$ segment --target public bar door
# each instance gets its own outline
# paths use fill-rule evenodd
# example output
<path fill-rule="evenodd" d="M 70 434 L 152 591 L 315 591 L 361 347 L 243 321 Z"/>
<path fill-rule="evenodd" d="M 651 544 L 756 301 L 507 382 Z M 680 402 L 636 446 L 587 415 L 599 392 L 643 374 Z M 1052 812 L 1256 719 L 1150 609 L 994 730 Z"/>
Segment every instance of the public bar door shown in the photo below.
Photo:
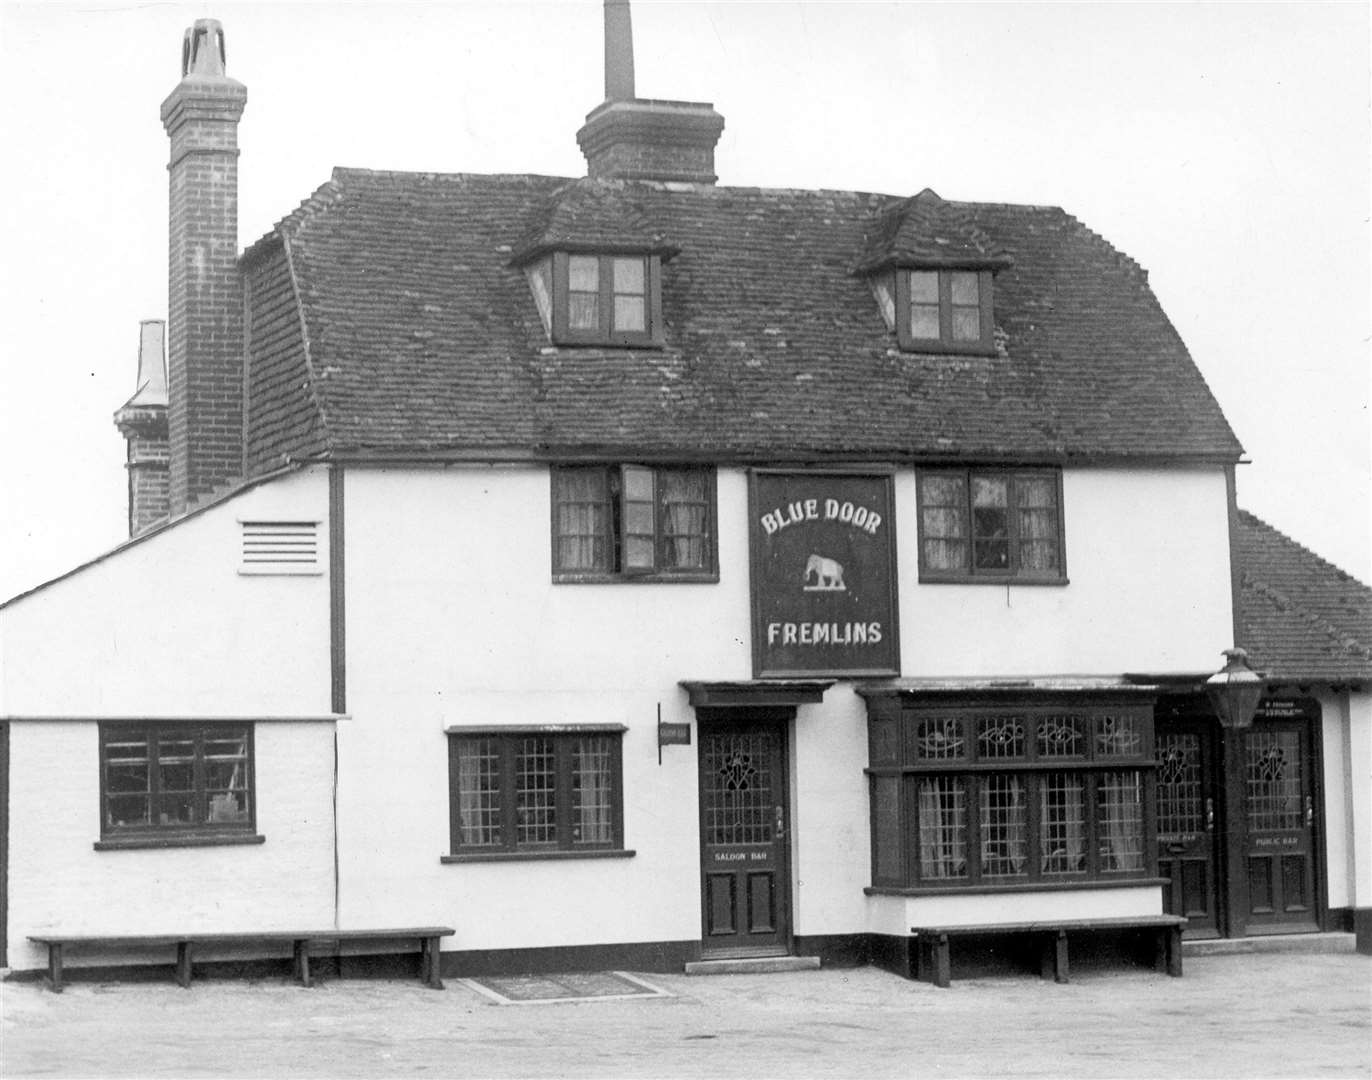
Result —
<path fill-rule="evenodd" d="M 1164 910 L 1188 918 L 1187 937 L 1219 937 L 1219 882 L 1216 832 L 1218 788 L 1216 742 L 1213 722 L 1193 717 L 1159 720 L 1156 736 L 1159 876 L 1170 880 L 1164 891 Z"/>
<path fill-rule="evenodd" d="M 1314 761 L 1312 755 L 1312 713 L 1319 715 L 1315 702 L 1268 701 L 1261 706 L 1252 729 L 1244 733 L 1244 811 L 1245 817 L 1244 860 L 1247 876 L 1248 907 L 1246 933 L 1285 933 L 1317 930 L 1319 914 L 1314 841 L 1315 818 Z"/>
<path fill-rule="evenodd" d="M 786 718 L 763 709 L 730 710 L 726 719 L 699 711 L 699 791 L 700 795 L 703 932 L 702 955 L 706 957 L 778 955 L 789 951 L 790 913 L 787 825 L 788 816 Z"/>

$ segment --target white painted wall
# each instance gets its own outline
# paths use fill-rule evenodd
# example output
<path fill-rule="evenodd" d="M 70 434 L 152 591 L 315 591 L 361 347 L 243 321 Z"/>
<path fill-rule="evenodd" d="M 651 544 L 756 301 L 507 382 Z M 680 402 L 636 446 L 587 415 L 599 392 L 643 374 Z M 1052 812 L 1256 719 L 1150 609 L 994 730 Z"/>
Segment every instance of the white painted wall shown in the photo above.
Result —
<path fill-rule="evenodd" d="M 1322 713 L 1321 728 L 1324 788 L 1324 853 L 1329 907 L 1372 908 L 1372 694 L 1343 691 L 1335 693 L 1327 691 L 1317 694 Z"/>
<path fill-rule="evenodd" d="M 900 543 L 901 641 L 905 676 L 971 676 L 1065 674 L 1117 675 L 1126 672 L 1209 672 L 1217 669 L 1232 638 L 1227 502 L 1223 469 L 1185 470 L 1065 469 L 1062 477 L 1068 586 L 918 584 L 918 516 L 913 472 L 899 473 L 895 490 Z"/>
<path fill-rule="evenodd" d="M 0 609 L 0 715 L 80 716 L 317 714 L 329 712 L 330 700 L 328 575 L 271 577 L 240 576 L 241 519 L 314 518 L 320 520 L 321 564 L 327 568 L 327 477 L 321 468 L 261 485 L 103 558 Z"/>
<path fill-rule="evenodd" d="M 92 846 L 100 839 L 98 723 L 91 721 L 26 721 L 10 723 L 9 965 L 20 970 L 45 967 L 46 949 L 26 941 L 29 933 L 165 933 L 333 927 L 333 722 L 263 722 L 255 725 L 256 822 L 265 842 L 255 845 L 99 851 Z M 114 953 L 74 953 L 68 962 L 76 966 L 151 960 L 148 951 L 129 957 Z"/>
<path fill-rule="evenodd" d="M 871 932 L 905 937 L 913 926 L 972 926 L 993 923 L 1023 922 L 1067 918 L 1110 918 L 1162 913 L 1160 889 L 1156 886 L 1141 886 L 1049 892 L 908 897 L 880 896 L 871 898 Z"/>
<path fill-rule="evenodd" d="M 751 676 L 746 473 L 723 468 L 718 475 L 719 583 L 552 585 L 550 561 L 550 482 L 547 468 L 513 467 L 348 471 L 346 485 L 348 721 L 340 724 L 341 907 L 344 923 L 445 923 L 459 928 L 451 950 L 697 939 L 700 932 L 695 748 L 667 747 L 657 761 L 656 722 L 694 720 L 679 679 L 741 680 Z M 1067 470 L 1064 489 L 1069 586 L 1059 587 L 919 585 L 914 474 L 906 469 L 896 477 L 903 667 L 905 675 L 1086 674 L 1213 669 L 1231 637 L 1226 494 L 1222 469 L 1204 471 Z M 633 858 L 536 862 L 440 864 L 449 842 L 446 725 L 588 722 L 624 724 L 625 834 Z M 869 880 L 865 709 L 849 683 L 839 683 L 820 705 L 801 707 L 793 732 L 793 867 L 796 932 L 805 936 L 874 930 L 880 905 L 862 893 Z M 1071 911 L 1097 905 L 1107 914 L 1159 911 L 1155 888 L 1071 895 Z M 1062 899 L 1032 901 L 1061 912 Z"/>

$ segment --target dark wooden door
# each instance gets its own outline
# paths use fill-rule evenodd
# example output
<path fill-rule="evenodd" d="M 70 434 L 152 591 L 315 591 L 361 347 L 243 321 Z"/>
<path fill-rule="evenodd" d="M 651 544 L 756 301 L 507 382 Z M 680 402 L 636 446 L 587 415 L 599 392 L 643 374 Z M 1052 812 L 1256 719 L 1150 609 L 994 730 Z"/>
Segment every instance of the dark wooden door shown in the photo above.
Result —
<path fill-rule="evenodd" d="M 1314 845 L 1315 807 L 1310 725 L 1303 719 L 1283 720 L 1258 720 L 1243 740 L 1244 768 L 1244 807 L 1246 827 L 1244 862 L 1248 878 L 1248 933 L 1287 932 L 1318 929 Z"/>
<path fill-rule="evenodd" d="M 787 854 L 786 725 L 784 719 L 759 716 L 711 721 L 701 716 L 699 764 L 701 823 L 703 950 L 705 956 L 741 956 L 786 953 L 790 924 Z"/>
<path fill-rule="evenodd" d="M 1165 911 L 1188 918 L 1187 937 L 1218 937 L 1220 932 L 1218 919 L 1220 906 L 1216 821 L 1219 780 L 1214 725 L 1199 719 L 1160 720 L 1156 736 L 1159 876 L 1169 880 L 1164 892 Z"/>

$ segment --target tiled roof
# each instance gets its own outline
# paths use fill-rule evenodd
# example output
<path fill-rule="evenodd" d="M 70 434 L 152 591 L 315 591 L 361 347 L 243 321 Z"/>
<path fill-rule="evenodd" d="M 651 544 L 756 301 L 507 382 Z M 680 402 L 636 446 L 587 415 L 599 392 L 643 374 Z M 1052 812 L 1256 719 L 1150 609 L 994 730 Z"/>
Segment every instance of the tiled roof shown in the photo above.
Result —
<path fill-rule="evenodd" d="M 1239 644 L 1249 651 L 1251 666 L 1273 677 L 1294 682 L 1372 680 L 1372 589 L 1244 510 L 1240 511 L 1236 542 L 1239 573 Z"/>
<path fill-rule="evenodd" d="M 946 202 L 929 188 L 909 199 L 897 202 L 876 216 L 869 229 L 867 250 L 859 265 L 860 270 L 884 265 L 951 264 L 988 266 L 1006 262 L 1004 252 L 997 251 L 986 233 L 975 226 L 965 205 Z"/>
<path fill-rule="evenodd" d="M 866 193 L 673 185 L 512 175 L 439 175 L 337 170 L 332 180 L 277 227 L 288 236 L 327 446 L 341 453 L 626 453 L 648 456 L 699 455 L 736 460 L 839 456 L 1063 459 L 1167 456 L 1236 460 L 1242 449 L 1137 266 L 1058 208 L 941 202 L 938 219 L 957 220 L 966 237 L 1011 260 L 995 279 L 996 357 L 943 357 L 902 353 L 857 265 L 870 247 L 873 222 L 910 200 Z M 606 229 L 616 237 L 659 238 L 680 251 L 662 266 L 665 349 L 553 348 L 515 256 L 540 238 L 596 236 L 595 206 L 608 206 Z"/>

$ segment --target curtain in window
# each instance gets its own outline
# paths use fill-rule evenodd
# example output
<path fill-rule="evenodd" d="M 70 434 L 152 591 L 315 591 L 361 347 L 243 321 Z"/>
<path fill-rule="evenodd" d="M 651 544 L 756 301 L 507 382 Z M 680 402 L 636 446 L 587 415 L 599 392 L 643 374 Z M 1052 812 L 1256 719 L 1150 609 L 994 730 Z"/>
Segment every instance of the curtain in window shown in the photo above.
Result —
<path fill-rule="evenodd" d="M 931 777 L 919 781 L 918 792 L 920 878 L 924 881 L 967 877 L 965 832 L 967 824 L 964 781 L 951 777 Z"/>
<path fill-rule="evenodd" d="M 1143 821 L 1141 776 L 1134 772 L 1114 772 L 1102 774 L 1099 781 L 1098 800 L 1102 871 L 1137 871 L 1143 869 Z"/>
<path fill-rule="evenodd" d="M 664 517 L 662 543 L 662 564 L 667 567 L 702 569 L 707 568 L 706 519 L 708 496 L 706 475 L 701 471 L 662 470 L 658 476 Z"/>
<path fill-rule="evenodd" d="M 1042 873 L 1085 873 L 1084 788 L 1081 776 L 1064 773 L 1045 774 L 1041 782 L 1040 847 Z"/>
<path fill-rule="evenodd" d="M 574 842 L 586 844 L 609 844 L 613 838 L 613 827 L 611 817 L 611 768 L 609 740 L 604 738 L 584 738 L 577 741 L 573 763 Z"/>
<path fill-rule="evenodd" d="M 462 740 L 458 752 L 458 802 L 460 843 L 464 846 L 485 846 L 498 845 L 502 842 L 499 805 L 499 752 L 493 741 L 488 739 Z"/>
<path fill-rule="evenodd" d="M 1019 776 L 993 775 L 983 778 L 980 787 L 981 865 L 983 877 L 1021 876 L 1027 873 L 1027 812 L 1024 782 Z"/>
<path fill-rule="evenodd" d="M 925 564 L 929 570 L 967 571 L 967 520 L 965 480 L 959 476 L 925 474 L 922 483 L 921 521 Z"/>
<path fill-rule="evenodd" d="M 1056 485 L 1053 479 L 1040 477 L 1020 477 L 1017 481 L 1017 489 L 1019 512 L 1019 542 L 1020 570 L 1053 572 L 1058 569 Z"/>
<path fill-rule="evenodd" d="M 554 474 L 557 487 L 557 514 L 558 568 L 565 571 L 609 570 L 606 539 L 607 529 L 608 501 L 605 470 L 597 468 L 560 470 Z"/>

